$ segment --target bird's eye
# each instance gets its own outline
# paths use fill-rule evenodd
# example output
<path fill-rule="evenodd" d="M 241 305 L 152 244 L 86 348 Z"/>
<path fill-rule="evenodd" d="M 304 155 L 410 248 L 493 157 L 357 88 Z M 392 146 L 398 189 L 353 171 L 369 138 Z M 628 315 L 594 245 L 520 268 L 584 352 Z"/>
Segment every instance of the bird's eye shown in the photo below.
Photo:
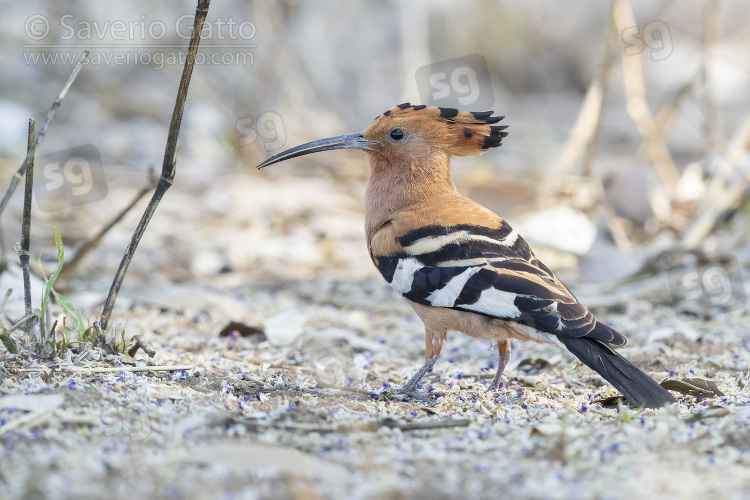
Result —
<path fill-rule="evenodd" d="M 406 137 L 406 133 L 400 128 L 396 128 L 392 130 L 391 130 L 389 135 L 393 140 L 398 141 L 402 140 Z"/>

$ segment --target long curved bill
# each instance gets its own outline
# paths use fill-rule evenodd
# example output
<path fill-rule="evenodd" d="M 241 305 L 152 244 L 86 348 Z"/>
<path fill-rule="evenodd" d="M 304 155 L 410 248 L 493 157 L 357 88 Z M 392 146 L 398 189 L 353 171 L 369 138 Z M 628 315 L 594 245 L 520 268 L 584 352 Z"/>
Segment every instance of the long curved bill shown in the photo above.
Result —
<path fill-rule="evenodd" d="M 339 149 L 354 149 L 371 150 L 373 146 L 378 143 L 368 140 L 364 137 L 364 133 L 351 134 L 338 136 L 311 142 L 289 149 L 271 157 L 256 167 L 260 169 L 276 163 L 300 156 L 318 152 Z"/>

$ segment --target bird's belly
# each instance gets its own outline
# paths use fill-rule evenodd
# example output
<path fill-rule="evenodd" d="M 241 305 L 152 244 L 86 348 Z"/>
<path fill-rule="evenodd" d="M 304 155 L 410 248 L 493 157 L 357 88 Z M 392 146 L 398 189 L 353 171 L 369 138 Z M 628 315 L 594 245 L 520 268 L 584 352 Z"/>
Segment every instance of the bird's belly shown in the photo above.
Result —
<path fill-rule="evenodd" d="M 426 306 L 407 300 L 425 325 L 427 332 L 444 341 L 449 331 L 456 331 L 477 339 L 498 342 L 513 339 L 538 342 L 552 342 L 551 336 L 532 327 L 514 322 L 490 317 L 484 315 L 442 307 Z"/>

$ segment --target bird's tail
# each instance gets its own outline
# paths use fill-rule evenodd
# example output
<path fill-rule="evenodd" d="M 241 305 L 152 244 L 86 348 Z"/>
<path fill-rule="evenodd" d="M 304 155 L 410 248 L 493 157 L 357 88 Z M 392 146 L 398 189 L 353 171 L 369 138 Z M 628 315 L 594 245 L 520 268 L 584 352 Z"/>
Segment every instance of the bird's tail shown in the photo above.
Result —
<path fill-rule="evenodd" d="M 577 357 L 586 365 L 598 373 L 620 391 L 631 404 L 637 407 L 643 406 L 653 408 L 663 407 L 676 401 L 668 391 L 622 356 L 604 344 L 596 340 L 585 338 L 560 337 L 559 339 L 571 353 Z"/>

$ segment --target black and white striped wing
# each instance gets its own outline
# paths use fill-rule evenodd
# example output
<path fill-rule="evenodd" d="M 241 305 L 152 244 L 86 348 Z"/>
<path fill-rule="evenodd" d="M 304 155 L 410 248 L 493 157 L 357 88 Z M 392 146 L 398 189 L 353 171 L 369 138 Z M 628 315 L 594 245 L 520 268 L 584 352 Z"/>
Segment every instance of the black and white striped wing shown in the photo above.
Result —
<path fill-rule="evenodd" d="M 396 239 L 404 250 L 394 254 L 377 257 L 379 271 L 397 292 L 413 302 L 428 306 L 443 307 L 473 312 L 530 326 L 539 331 L 566 337 L 586 337 L 617 345 L 626 345 L 626 339 L 622 334 L 597 321 L 593 316 L 533 253 L 527 244 L 504 220 L 498 229 L 472 225 L 440 226 L 428 226 L 411 231 Z"/>

